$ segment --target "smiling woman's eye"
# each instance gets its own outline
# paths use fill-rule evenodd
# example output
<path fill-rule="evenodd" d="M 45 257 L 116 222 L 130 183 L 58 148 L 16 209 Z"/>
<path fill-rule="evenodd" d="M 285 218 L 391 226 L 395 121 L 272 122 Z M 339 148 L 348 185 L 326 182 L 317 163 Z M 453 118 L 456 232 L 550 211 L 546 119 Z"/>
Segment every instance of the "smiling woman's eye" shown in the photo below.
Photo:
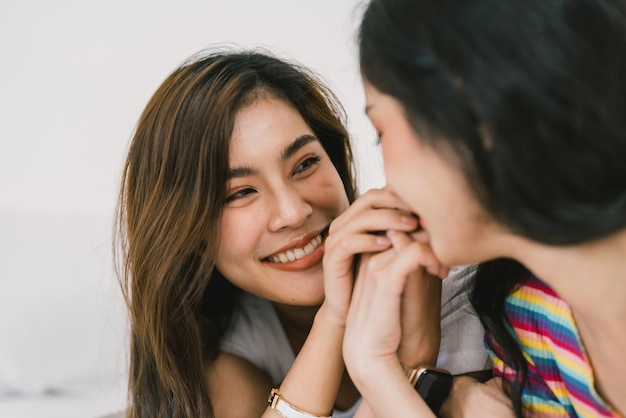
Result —
<path fill-rule="evenodd" d="M 376 134 L 375 143 L 376 145 L 380 145 L 381 143 L 382 134 L 381 132 L 377 132 Z"/>
<path fill-rule="evenodd" d="M 313 156 L 315 157 L 310 157 L 306 159 L 295 168 L 293 174 L 295 175 L 303 172 L 307 170 L 317 164 L 321 160 L 321 156 Z"/>
<path fill-rule="evenodd" d="M 232 194 L 227 197 L 226 198 L 224 202 L 226 204 L 230 203 L 236 200 L 242 199 L 256 192 L 255 191 L 255 190 L 251 188 L 245 188 L 247 189 L 242 189 Z"/>

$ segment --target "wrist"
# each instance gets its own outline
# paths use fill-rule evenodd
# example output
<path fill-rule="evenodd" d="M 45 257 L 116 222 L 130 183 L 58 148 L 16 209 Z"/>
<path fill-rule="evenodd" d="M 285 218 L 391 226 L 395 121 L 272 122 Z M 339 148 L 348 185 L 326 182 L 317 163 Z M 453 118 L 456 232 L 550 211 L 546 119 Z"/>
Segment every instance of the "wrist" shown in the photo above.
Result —
<path fill-rule="evenodd" d="M 368 385 L 373 382 L 390 380 L 407 380 L 404 376 L 404 371 L 396 355 L 391 355 L 386 357 L 366 358 L 360 358 L 353 356 L 345 357 L 346 364 L 351 378 L 357 386 L 364 385 Z"/>
<path fill-rule="evenodd" d="M 349 368 L 350 374 L 362 397 L 374 416 L 387 417 L 432 417 L 432 412 L 410 383 L 405 374 L 398 359 L 394 357 L 393 359 L 383 359 L 371 362 L 366 371 L 358 373 L 358 376 L 353 376 L 352 369 Z"/>
<path fill-rule="evenodd" d="M 273 388 L 270 393 L 268 400 L 268 407 L 277 411 L 282 417 L 289 418 L 332 418 L 332 410 L 331 412 L 320 415 L 303 410 L 293 405 L 284 399 L 281 395 L 279 389 Z"/>
<path fill-rule="evenodd" d="M 332 327 L 344 332 L 346 327 L 346 315 L 340 314 L 335 312 L 328 306 L 326 302 L 323 302 L 317 312 L 315 317 L 315 321 L 318 322 L 323 323 L 324 325 Z"/>
<path fill-rule="evenodd" d="M 433 365 L 437 363 L 438 355 L 440 344 L 438 339 L 429 338 L 424 340 L 418 344 L 414 344 L 410 347 L 406 345 L 401 344 L 398 350 L 398 360 L 404 365 L 414 368 L 420 365 Z"/>
<path fill-rule="evenodd" d="M 413 368 L 401 364 L 404 372 L 409 382 L 431 410 L 434 413 L 439 417 L 439 411 L 443 403 L 449 395 L 452 387 L 453 378 L 450 372 L 446 370 L 427 365 Z"/>

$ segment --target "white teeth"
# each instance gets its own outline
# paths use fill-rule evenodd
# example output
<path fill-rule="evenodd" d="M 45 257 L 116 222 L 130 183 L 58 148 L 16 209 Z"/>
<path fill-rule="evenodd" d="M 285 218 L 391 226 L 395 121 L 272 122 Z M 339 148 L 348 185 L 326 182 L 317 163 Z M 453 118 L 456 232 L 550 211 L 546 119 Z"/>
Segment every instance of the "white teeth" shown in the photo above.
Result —
<path fill-rule="evenodd" d="M 277 255 L 269 257 L 269 260 L 274 263 L 284 263 L 300 259 L 310 254 L 321 244 L 322 240 L 321 235 L 318 235 L 302 248 L 291 249 Z"/>

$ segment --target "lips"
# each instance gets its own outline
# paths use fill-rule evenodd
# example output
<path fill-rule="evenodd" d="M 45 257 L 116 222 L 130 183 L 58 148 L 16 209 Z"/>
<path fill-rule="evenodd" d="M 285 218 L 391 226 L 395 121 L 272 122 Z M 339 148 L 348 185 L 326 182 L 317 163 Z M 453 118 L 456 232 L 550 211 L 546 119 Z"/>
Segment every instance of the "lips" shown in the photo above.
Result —
<path fill-rule="evenodd" d="M 275 253 L 261 260 L 265 264 L 276 269 L 290 271 L 303 271 L 318 264 L 322 257 L 324 252 L 323 242 L 329 228 L 325 228 L 324 230 L 310 233 L 299 239 L 293 241 Z"/>
<path fill-rule="evenodd" d="M 301 259 L 308 255 L 312 254 L 317 247 L 322 243 L 322 235 L 318 234 L 302 248 L 296 248 L 290 249 L 272 256 L 268 257 L 267 260 L 276 263 L 285 263 Z"/>

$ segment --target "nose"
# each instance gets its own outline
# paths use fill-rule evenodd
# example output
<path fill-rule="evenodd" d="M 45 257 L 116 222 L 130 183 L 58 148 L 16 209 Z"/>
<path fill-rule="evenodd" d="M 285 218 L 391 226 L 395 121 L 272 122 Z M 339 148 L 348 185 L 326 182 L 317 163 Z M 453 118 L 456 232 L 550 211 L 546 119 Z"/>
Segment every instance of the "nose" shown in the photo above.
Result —
<path fill-rule="evenodd" d="M 279 190 L 276 190 L 270 204 L 269 211 L 270 214 L 268 228 L 273 232 L 278 231 L 284 228 L 296 228 L 304 224 L 306 220 L 312 213 L 312 206 L 306 200 L 302 194 L 296 188 L 287 186 Z"/>

